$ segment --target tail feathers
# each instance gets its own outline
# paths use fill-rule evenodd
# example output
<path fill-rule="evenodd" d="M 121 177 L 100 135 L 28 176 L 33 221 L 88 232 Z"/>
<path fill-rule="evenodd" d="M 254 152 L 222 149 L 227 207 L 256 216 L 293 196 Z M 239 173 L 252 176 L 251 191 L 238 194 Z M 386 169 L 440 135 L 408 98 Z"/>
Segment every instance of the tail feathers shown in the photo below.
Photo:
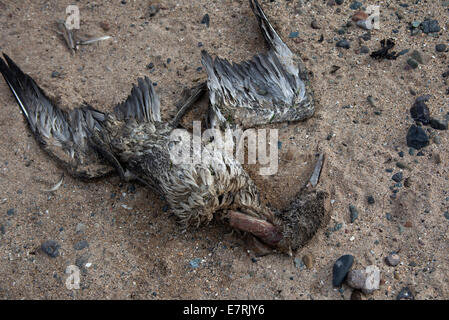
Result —
<path fill-rule="evenodd" d="M 278 55 L 291 56 L 291 51 L 279 36 L 269 21 L 259 3 L 258 0 L 249 0 L 250 5 L 257 19 L 262 33 L 269 48 L 272 49 L 278 53 Z"/>
<path fill-rule="evenodd" d="M 92 148 L 90 137 L 102 130 L 102 123 L 105 119 L 105 115 L 89 106 L 85 106 L 66 112 L 53 104 L 31 77 L 22 72 L 18 66 L 5 54 L 4 59 L 0 58 L 0 70 L 28 122 L 30 129 L 46 151 L 60 162 L 72 175 L 84 178 L 100 177 L 115 170 Z"/>
<path fill-rule="evenodd" d="M 126 101 L 119 104 L 115 107 L 115 114 L 119 120 L 124 120 L 133 119 L 139 122 L 161 122 L 160 109 L 160 101 L 149 78 L 145 77 L 144 79 L 140 78 L 138 80 L 138 86 L 134 85 L 131 92 Z"/>

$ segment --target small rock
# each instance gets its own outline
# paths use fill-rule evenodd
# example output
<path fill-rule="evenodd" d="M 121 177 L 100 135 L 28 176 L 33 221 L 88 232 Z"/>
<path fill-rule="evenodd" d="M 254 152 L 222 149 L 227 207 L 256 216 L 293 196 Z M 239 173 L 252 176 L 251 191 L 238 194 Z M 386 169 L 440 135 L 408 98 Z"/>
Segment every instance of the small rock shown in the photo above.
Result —
<path fill-rule="evenodd" d="M 418 68 L 419 64 L 418 63 L 415 59 L 411 58 L 407 59 L 407 64 L 413 69 L 414 69 Z"/>
<path fill-rule="evenodd" d="M 441 29 L 437 20 L 427 20 L 421 23 L 423 32 L 427 34 L 430 33 L 440 32 Z"/>
<path fill-rule="evenodd" d="M 440 120 L 432 118 L 430 121 L 430 125 L 433 129 L 440 130 L 448 130 L 448 121 L 444 120 Z"/>
<path fill-rule="evenodd" d="M 351 205 L 349 206 L 350 214 L 351 223 L 354 223 L 357 218 L 358 218 L 359 214 L 357 208 L 353 205 Z"/>
<path fill-rule="evenodd" d="M 398 254 L 392 254 L 388 256 L 387 255 L 385 262 L 390 266 L 397 266 L 400 262 L 400 258 Z"/>
<path fill-rule="evenodd" d="M 366 280 L 366 275 L 364 270 L 352 270 L 347 274 L 346 283 L 352 288 L 357 289 L 361 289 L 364 287 Z"/>
<path fill-rule="evenodd" d="M 430 120 L 430 111 L 428 107 L 425 102 L 429 100 L 429 96 L 419 96 L 415 101 L 410 110 L 411 117 L 415 120 L 413 121 L 418 121 L 425 125 L 429 124 Z"/>
<path fill-rule="evenodd" d="M 371 195 L 367 197 L 367 202 L 370 204 L 374 204 L 375 202 L 375 200 L 373 196 Z"/>
<path fill-rule="evenodd" d="M 304 264 L 307 268 L 308 269 L 312 269 L 313 267 L 313 259 L 311 255 L 309 255 L 307 254 L 303 256 L 302 260 Z"/>
<path fill-rule="evenodd" d="M 355 1 L 350 5 L 350 9 L 355 10 L 357 10 L 361 8 L 363 4 L 361 2 Z"/>
<path fill-rule="evenodd" d="M 437 44 L 435 48 L 437 52 L 445 52 L 447 47 L 445 44 Z"/>
<path fill-rule="evenodd" d="M 13 208 L 11 208 L 7 210 L 7 215 L 10 216 L 14 215 L 15 213 L 15 209 Z"/>
<path fill-rule="evenodd" d="M 415 149 L 418 150 L 425 147 L 430 144 L 429 143 L 429 138 L 425 131 L 422 128 L 415 125 L 412 125 L 409 129 L 408 131 L 406 141 L 407 139 L 407 146 Z"/>
<path fill-rule="evenodd" d="M 76 250 L 82 250 L 88 247 L 89 247 L 89 245 L 87 241 L 86 240 L 82 240 L 76 243 L 75 244 L 73 248 Z"/>
<path fill-rule="evenodd" d="M 345 49 L 349 49 L 350 47 L 350 42 L 348 41 L 349 40 L 343 39 L 341 40 L 336 43 L 336 47 L 340 47 Z"/>
<path fill-rule="evenodd" d="M 41 247 L 42 251 L 46 253 L 49 256 L 53 258 L 57 258 L 55 257 L 59 256 L 59 250 L 60 246 L 56 241 L 52 240 L 48 240 L 43 243 L 42 243 Z"/>
<path fill-rule="evenodd" d="M 396 164 L 397 167 L 401 169 L 410 169 L 410 167 L 408 165 L 401 161 L 398 161 Z"/>
<path fill-rule="evenodd" d="M 401 182 L 403 179 L 403 173 L 401 172 L 399 172 L 397 173 L 392 176 L 392 180 L 394 180 L 396 182 Z"/>
<path fill-rule="evenodd" d="M 295 32 L 291 32 L 288 37 L 291 38 L 297 38 L 299 36 L 299 32 L 297 31 L 293 31 Z"/>
<path fill-rule="evenodd" d="M 414 296 L 409 287 L 404 287 L 397 296 L 396 300 L 414 300 Z"/>
<path fill-rule="evenodd" d="M 340 5 L 344 3 L 344 0 L 335 0 L 335 3 L 338 5 Z"/>
<path fill-rule="evenodd" d="M 423 56 L 419 51 L 415 50 L 411 53 L 411 55 L 410 56 L 419 63 L 422 64 L 426 63 L 425 62 L 425 60 Z"/>
<path fill-rule="evenodd" d="M 372 20 L 360 20 L 356 22 L 357 26 L 358 26 L 366 30 L 371 30 L 373 29 L 373 25 L 371 21 Z"/>
<path fill-rule="evenodd" d="M 201 21 L 201 24 L 205 24 L 208 28 L 210 24 L 210 18 L 208 14 L 206 13 L 203 17 Z"/>
<path fill-rule="evenodd" d="M 335 262 L 335 263 L 333 267 L 333 276 L 332 283 L 334 287 L 340 287 L 347 275 L 354 261 L 354 257 L 351 255 L 345 255 L 341 257 Z"/>
<path fill-rule="evenodd" d="M 311 23 L 311 27 L 314 29 L 320 29 L 320 27 L 317 21 L 315 20 L 314 19 Z"/>
<path fill-rule="evenodd" d="M 369 265 L 365 270 L 366 275 L 366 279 L 363 289 L 362 287 L 362 292 L 365 294 L 370 294 L 379 289 L 380 281 L 380 271 L 378 267 L 374 265 Z"/>

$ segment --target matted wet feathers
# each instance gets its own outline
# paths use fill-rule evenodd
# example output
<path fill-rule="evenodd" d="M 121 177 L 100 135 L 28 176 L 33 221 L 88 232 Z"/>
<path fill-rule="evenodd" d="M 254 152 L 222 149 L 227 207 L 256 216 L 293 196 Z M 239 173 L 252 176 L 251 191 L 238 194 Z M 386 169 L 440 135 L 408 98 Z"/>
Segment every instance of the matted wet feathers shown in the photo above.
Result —
<path fill-rule="evenodd" d="M 250 60 L 238 64 L 229 62 L 225 59 L 217 58 L 213 59 L 206 51 L 202 51 L 202 61 L 208 75 L 208 86 L 210 93 L 210 102 L 213 115 L 212 125 L 225 126 L 240 125 L 246 128 L 262 124 L 289 121 L 297 121 L 306 119 L 312 116 L 314 112 L 314 102 L 307 72 L 300 58 L 291 51 L 278 35 L 268 20 L 257 0 L 251 0 L 250 4 L 257 19 L 262 33 L 269 50 L 266 54 L 258 54 Z"/>

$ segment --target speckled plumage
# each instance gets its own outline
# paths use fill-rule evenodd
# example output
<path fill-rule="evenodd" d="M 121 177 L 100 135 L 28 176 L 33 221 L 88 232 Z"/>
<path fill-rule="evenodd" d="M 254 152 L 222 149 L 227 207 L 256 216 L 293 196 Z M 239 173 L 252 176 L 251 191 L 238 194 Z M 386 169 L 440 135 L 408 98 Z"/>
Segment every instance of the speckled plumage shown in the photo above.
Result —
<path fill-rule="evenodd" d="M 149 78 L 139 79 L 125 102 L 118 104 L 112 112 L 104 113 L 87 106 L 82 106 L 70 112 L 64 112 L 53 103 L 30 77 L 22 72 L 10 58 L 5 55 L 6 62 L 0 58 L 0 70 L 23 112 L 31 130 L 44 149 L 55 158 L 74 176 L 85 178 L 100 177 L 116 170 L 123 179 L 135 179 L 164 196 L 183 228 L 206 224 L 216 217 L 242 231 L 250 232 L 267 244 L 287 252 L 303 246 L 327 220 L 326 193 L 303 190 L 287 209 L 279 211 L 265 207 L 261 204 L 256 186 L 239 162 L 225 152 L 215 148 L 214 141 L 202 146 L 202 161 L 193 163 L 173 161 L 172 156 L 175 150 L 196 154 L 192 145 L 180 143 L 192 139 L 192 134 L 186 131 L 181 132 L 184 137 L 173 135 L 180 116 L 170 122 L 162 122 L 160 115 L 160 101 Z M 203 52 L 203 60 L 209 75 L 208 85 L 212 109 L 221 126 L 237 123 L 245 127 L 271 122 L 300 120 L 313 115 L 313 102 L 302 65 L 275 33 L 256 1 L 250 1 L 271 51 L 266 55 L 258 55 L 250 62 L 231 66 L 227 61 L 219 59 L 213 60 Z M 223 115 L 227 112 L 232 113 L 232 119 L 226 119 Z"/>
<path fill-rule="evenodd" d="M 202 61 L 208 75 L 208 86 L 210 94 L 211 116 L 212 125 L 222 127 L 237 125 L 246 128 L 262 124 L 303 120 L 312 116 L 314 112 L 313 92 L 310 83 L 307 71 L 300 57 L 292 52 L 278 35 L 268 20 L 257 0 L 249 0 L 250 4 L 257 19 L 268 48 L 268 53 L 255 55 L 251 60 L 237 64 L 218 57 L 214 60 L 206 51 L 202 51 Z"/>

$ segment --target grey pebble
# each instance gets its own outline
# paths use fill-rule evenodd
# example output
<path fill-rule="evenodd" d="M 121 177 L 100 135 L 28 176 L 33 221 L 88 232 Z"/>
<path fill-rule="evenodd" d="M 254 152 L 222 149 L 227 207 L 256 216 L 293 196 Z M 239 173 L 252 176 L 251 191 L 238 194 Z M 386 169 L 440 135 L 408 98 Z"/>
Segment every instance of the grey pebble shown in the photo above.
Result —
<path fill-rule="evenodd" d="M 400 259 L 399 255 L 394 253 L 395 254 L 390 254 L 390 255 L 386 257 L 386 261 L 389 266 L 396 266 L 400 263 Z"/>
<path fill-rule="evenodd" d="M 59 256 L 59 250 L 60 246 L 56 241 L 52 240 L 48 240 L 43 243 L 42 243 L 41 247 L 42 251 L 46 253 L 49 256 L 53 258 L 57 258 L 55 257 Z"/>
<path fill-rule="evenodd" d="M 89 247 L 89 245 L 87 241 L 86 240 L 82 240 L 76 243 L 75 244 L 73 248 L 76 250 L 82 250 L 88 247 Z"/>
<path fill-rule="evenodd" d="M 353 205 L 351 205 L 349 206 L 350 214 L 351 223 L 354 223 L 357 218 L 358 218 L 359 214 L 357 208 Z"/>
<path fill-rule="evenodd" d="M 350 47 L 350 42 L 348 40 L 344 39 L 341 40 L 336 43 L 337 48 L 338 47 L 340 47 L 345 49 L 349 49 Z"/>

